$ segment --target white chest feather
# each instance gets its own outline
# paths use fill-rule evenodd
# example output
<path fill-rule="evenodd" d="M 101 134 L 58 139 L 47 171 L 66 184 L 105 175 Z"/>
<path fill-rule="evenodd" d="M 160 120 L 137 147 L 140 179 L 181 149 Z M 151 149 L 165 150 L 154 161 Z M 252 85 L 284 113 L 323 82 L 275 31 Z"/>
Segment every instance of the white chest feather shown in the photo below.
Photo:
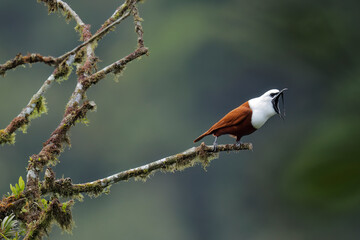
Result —
<path fill-rule="evenodd" d="M 272 105 L 271 101 L 265 101 L 259 97 L 260 98 L 254 98 L 248 101 L 249 105 L 252 110 L 252 115 L 251 122 L 254 128 L 258 129 L 263 126 L 268 119 L 276 114 L 276 113 Z"/>

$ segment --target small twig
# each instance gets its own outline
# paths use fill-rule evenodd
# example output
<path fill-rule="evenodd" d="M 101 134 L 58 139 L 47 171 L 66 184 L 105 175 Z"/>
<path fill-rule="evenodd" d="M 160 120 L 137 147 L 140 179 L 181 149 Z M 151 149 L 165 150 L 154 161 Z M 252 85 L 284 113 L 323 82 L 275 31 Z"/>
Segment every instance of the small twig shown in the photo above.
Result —
<path fill-rule="evenodd" d="M 148 52 L 148 48 L 144 47 L 137 49 L 132 53 L 121 59 L 105 67 L 82 81 L 86 91 L 91 85 L 92 85 L 96 84 L 99 80 L 103 79 L 106 75 L 112 72 L 116 74 L 119 74 L 124 68 L 126 64 L 134 60 L 135 59 L 140 57 Z"/>
<path fill-rule="evenodd" d="M 132 9 L 132 13 L 134 18 L 135 30 L 138 36 L 138 48 L 140 48 L 144 47 L 143 33 L 144 33 L 141 23 L 143 20 L 139 15 L 138 9 L 135 5 Z"/>
<path fill-rule="evenodd" d="M 48 6 L 49 13 L 52 12 L 54 12 L 60 9 L 61 10 L 62 10 L 64 15 L 66 15 L 66 20 L 70 20 L 72 18 L 76 21 L 78 25 L 85 25 L 84 23 L 75 11 L 65 2 L 61 0 L 39 0 L 42 2 L 46 5 Z"/>
<path fill-rule="evenodd" d="M 127 10 L 132 8 L 139 0 L 126 0 L 123 4 L 118 7 L 115 11 L 104 23 L 97 31 L 96 33 L 104 31 L 102 30 L 107 27 L 114 22 L 124 15 L 124 14 Z"/>
<path fill-rule="evenodd" d="M 73 18 L 74 18 L 74 19 L 77 23 L 77 24 L 82 26 L 85 25 L 84 23 L 75 11 L 65 2 L 61 0 L 56 0 L 56 1 L 59 5 L 59 6 L 63 8 L 63 10 Z"/>
<path fill-rule="evenodd" d="M 18 66 L 29 63 L 29 64 L 39 62 L 43 62 L 49 65 L 53 66 L 57 64 L 57 59 L 51 56 L 43 56 L 39 54 L 35 53 L 30 54 L 30 53 L 23 57 L 20 53 L 16 55 L 14 59 L 8 61 L 0 66 L 0 75 L 4 76 L 6 71 L 17 67 Z"/>
<path fill-rule="evenodd" d="M 246 143 L 239 145 L 241 146 L 231 144 L 223 145 L 218 145 L 214 153 L 213 146 L 206 146 L 203 142 L 200 146 L 191 148 L 181 153 L 175 154 L 139 167 L 120 172 L 102 179 L 91 182 L 79 184 L 72 184 L 70 179 L 58 179 L 48 186 L 42 183 L 41 194 L 56 193 L 62 196 L 67 197 L 77 195 L 81 193 L 86 193 L 92 195 L 99 195 L 105 190 L 113 184 L 121 181 L 125 181 L 131 178 L 146 180 L 147 177 L 159 170 L 171 172 L 182 170 L 186 168 L 195 166 L 196 164 L 201 163 L 205 168 L 209 163 L 210 161 L 219 157 L 219 152 L 226 152 L 244 150 L 252 150 L 252 143 Z"/>
<path fill-rule="evenodd" d="M 62 9 L 65 14 L 66 14 L 66 18 L 67 20 L 71 18 L 72 18 L 76 21 L 77 25 L 77 26 L 75 29 L 80 33 L 81 37 L 81 39 L 85 39 L 86 40 L 91 37 L 90 29 L 90 25 L 86 25 L 81 19 L 77 13 L 65 2 L 61 0 L 55 0 L 60 9 Z M 58 62 L 61 62 L 62 60 L 63 59 L 58 59 Z"/>

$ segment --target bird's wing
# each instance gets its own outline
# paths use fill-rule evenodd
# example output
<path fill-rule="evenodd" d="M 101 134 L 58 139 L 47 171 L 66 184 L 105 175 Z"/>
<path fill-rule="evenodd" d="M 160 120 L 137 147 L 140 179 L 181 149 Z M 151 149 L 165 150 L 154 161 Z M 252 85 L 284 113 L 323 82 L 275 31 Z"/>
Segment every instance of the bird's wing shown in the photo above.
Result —
<path fill-rule="evenodd" d="M 245 103 L 241 105 L 237 108 L 231 111 L 227 114 L 219 121 L 213 125 L 210 129 L 205 132 L 196 139 L 193 141 L 196 142 L 200 140 L 204 137 L 213 133 L 217 130 L 225 127 L 229 127 L 240 124 L 243 121 L 251 114 L 251 110 L 247 101 Z"/>
<path fill-rule="evenodd" d="M 251 114 L 251 109 L 247 106 L 243 104 L 237 108 L 231 111 L 227 114 L 220 120 L 211 127 L 211 128 L 206 132 L 211 133 L 219 129 L 226 127 L 228 127 L 240 124 L 247 117 Z"/>

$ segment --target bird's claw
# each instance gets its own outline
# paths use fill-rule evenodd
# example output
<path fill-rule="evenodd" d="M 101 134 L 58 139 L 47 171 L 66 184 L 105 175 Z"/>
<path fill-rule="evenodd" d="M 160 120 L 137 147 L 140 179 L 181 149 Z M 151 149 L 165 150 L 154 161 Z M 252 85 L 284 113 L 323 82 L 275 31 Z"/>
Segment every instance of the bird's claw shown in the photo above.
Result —
<path fill-rule="evenodd" d="M 215 152 L 217 149 L 217 145 L 219 144 L 215 143 L 213 145 L 213 151 Z"/>
<path fill-rule="evenodd" d="M 215 139 L 213 145 L 214 146 L 213 151 L 215 152 L 217 148 L 217 144 L 218 146 L 217 141 L 217 136 L 215 136 Z"/>

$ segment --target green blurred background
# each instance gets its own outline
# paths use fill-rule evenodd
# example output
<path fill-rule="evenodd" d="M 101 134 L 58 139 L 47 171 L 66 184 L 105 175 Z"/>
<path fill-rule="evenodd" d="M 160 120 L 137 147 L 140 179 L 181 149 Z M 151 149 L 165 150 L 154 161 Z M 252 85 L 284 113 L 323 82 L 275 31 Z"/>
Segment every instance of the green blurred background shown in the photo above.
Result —
<path fill-rule="evenodd" d="M 180 152 L 195 145 L 191 142 L 226 113 L 250 98 L 255 97 L 272 88 L 290 88 L 285 97 L 287 117 L 284 121 L 275 116 L 260 130 L 241 140 L 254 143 L 254 150 L 220 155 L 205 171 L 197 167 L 173 174 L 158 173 L 145 183 L 130 181 L 112 186 L 110 194 L 76 203 L 74 210 L 75 227 L 72 235 L 64 234 L 55 226 L 49 239 L 189 239 L 253 239 L 257 240 L 288 239 L 358 239 L 360 235 L 360 147 L 360 63 L 359 0 L 334 1 L 285 0 L 221 1 L 206 0 L 190 1 L 149 0 L 140 6 L 140 14 L 144 18 L 145 44 L 150 50 L 150 55 L 130 64 L 117 84 L 110 75 L 88 91 L 88 98 L 97 102 L 97 112 L 88 114 L 89 127 L 79 124 L 71 131 L 72 147 L 63 153 L 55 169 L 57 176 L 71 177 L 75 183 L 90 181 Z M 20 53 L 36 52 L 46 55 L 58 56 L 79 44 L 72 20 L 68 25 L 60 14 L 48 15 L 46 7 L 34 1 L 18 1 L 2 0 L 0 4 L 0 64 Z M 46 94 L 49 110 L 48 114 L 32 122 L 27 134 L 17 133 L 16 145 L 0 147 L 0 193 L 5 194 L 21 175 L 25 178 L 28 157 L 40 151 L 42 144 L 60 121 L 66 103 L 76 84 L 74 75 L 68 81 L 53 86 Z M 0 128 L 4 128 L 22 109 L 53 69 L 41 63 L 7 72 L 6 78 L 0 78 Z M 128 19 L 100 42 L 96 52 L 102 61 L 98 64 L 100 69 L 130 52 L 137 46 L 132 20 Z M 67 1 L 86 23 L 91 24 L 94 33 L 122 2 L 112 0 L 100 1 Z M 219 138 L 219 143 L 232 143 L 233 139 L 226 136 Z M 210 145 L 214 139 L 208 136 L 204 141 Z"/>

